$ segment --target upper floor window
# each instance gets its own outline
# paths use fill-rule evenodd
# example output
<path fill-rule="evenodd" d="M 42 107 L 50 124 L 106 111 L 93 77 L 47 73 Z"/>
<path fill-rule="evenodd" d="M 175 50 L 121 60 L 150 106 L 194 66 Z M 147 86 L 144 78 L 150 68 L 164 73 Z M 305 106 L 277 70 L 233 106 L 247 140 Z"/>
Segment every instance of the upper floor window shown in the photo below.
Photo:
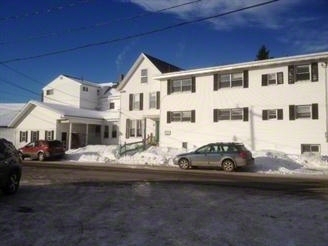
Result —
<path fill-rule="evenodd" d="M 290 120 L 301 119 L 307 119 L 305 118 L 313 119 L 317 119 L 319 118 L 318 109 L 318 104 L 310 104 L 306 105 L 289 105 L 289 116 Z"/>
<path fill-rule="evenodd" d="M 176 122 L 195 122 L 195 110 L 191 110 L 189 111 L 168 111 L 167 114 L 167 123 Z"/>
<path fill-rule="evenodd" d="M 284 83 L 283 78 L 283 72 L 279 72 L 277 73 L 273 73 L 263 74 L 262 77 L 262 86 L 273 85 L 279 84 L 283 84 Z"/>
<path fill-rule="evenodd" d="M 227 73 L 219 74 L 214 74 L 214 89 L 215 91 L 221 88 L 226 88 L 239 87 L 248 88 L 248 71 L 246 70 L 242 72 Z"/>
<path fill-rule="evenodd" d="M 141 69 L 141 83 L 147 83 L 148 81 L 148 70 L 146 69 Z"/>
<path fill-rule="evenodd" d="M 142 110 L 143 108 L 143 93 L 138 93 L 136 94 L 130 94 L 129 97 L 129 108 L 130 112 L 132 110 Z"/>
<path fill-rule="evenodd" d="M 114 102 L 110 102 L 109 105 L 109 109 L 115 109 L 115 103 Z"/>
<path fill-rule="evenodd" d="M 149 95 L 149 109 L 159 109 L 160 105 L 160 92 L 151 92 Z"/>
<path fill-rule="evenodd" d="M 312 64 L 308 64 L 292 65 L 288 66 L 288 83 L 291 84 L 302 81 L 310 81 L 314 82 L 318 81 L 318 63 L 310 63 Z"/>
<path fill-rule="evenodd" d="M 283 119 L 283 109 L 266 109 L 268 110 L 263 110 L 262 113 L 262 119 L 265 120 L 272 120 L 276 119 L 281 120 Z"/>
<path fill-rule="evenodd" d="M 54 89 L 50 89 L 46 90 L 46 95 L 53 95 L 54 93 Z"/>
<path fill-rule="evenodd" d="M 174 93 L 189 92 L 194 92 L 196 91 L 195 82 L 195 77 L 190 77 L 192 78 L 188 78 L 169 80 L 168 83 L 168 94 Z"/>
<path fill-rule="evenodd" d="M 248 121 L 248 108 L 246 107 L 244 108 L 237 108 L 219 109 L 214 109 L 213 114 L 213 118 L 214 122 L 216 122 L 224 120 L 237 120 Z"/>
<path fill-rule="evenodd" d="M 81 91 L 88 92 L 88 87 L 87 86 L 83 86 L 82 89 L 83 90 Z"/>

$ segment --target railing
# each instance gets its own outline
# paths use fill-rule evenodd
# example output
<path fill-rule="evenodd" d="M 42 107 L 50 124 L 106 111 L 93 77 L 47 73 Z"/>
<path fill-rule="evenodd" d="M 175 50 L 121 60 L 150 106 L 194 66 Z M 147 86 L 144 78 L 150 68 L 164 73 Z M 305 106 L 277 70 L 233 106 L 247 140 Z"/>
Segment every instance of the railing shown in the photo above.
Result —
<path fill-rule="evenodd" d="M 119 146 L 119 154 L 120 156 L 128 154 L 133 154 L 137 152 L 143 151 L 147 149 L 151 146 L 153 146 L 157 145 L 156 141 L 154 141 L 154 138 L 151 138 L 149 137 L 145 140 L 129 143 L 124 143 L 124 144 Z"/>

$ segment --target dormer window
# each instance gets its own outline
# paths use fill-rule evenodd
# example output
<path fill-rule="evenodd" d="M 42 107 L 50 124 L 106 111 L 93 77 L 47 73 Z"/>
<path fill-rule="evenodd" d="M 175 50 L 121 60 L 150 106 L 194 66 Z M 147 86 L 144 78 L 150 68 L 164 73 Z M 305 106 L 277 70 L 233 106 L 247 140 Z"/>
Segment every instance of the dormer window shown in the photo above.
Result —
<path fill-rule="evenodd" d="M 54 93 L 54 89 L 50 89 L 46 90 L 46 95 L 53 95 Z"/>
<path fill-rule="evenodd" d="M 141 72 L 141 83 L 147 83 L 148 81 L 148 70 L 146 69 L 142 69 Z"/>
<path fill-rule="evenodd" d="M 82 90 L 85 92 L 88 92 L 88 87 L 87 86 L 83 86 Z"/>

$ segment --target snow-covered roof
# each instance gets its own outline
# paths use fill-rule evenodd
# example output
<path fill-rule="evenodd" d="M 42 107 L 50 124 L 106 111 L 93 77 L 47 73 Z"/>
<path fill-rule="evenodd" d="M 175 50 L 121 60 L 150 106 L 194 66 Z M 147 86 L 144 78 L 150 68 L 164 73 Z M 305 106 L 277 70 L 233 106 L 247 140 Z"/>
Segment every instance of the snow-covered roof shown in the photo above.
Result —
<path fill-rule="evenodd" d="M 176 72 L 168 73 L 163 74 L 156 77 L 154 79 L 162 80 L 166 80 L 170 78 L 176 78 L 186 76 L 194 76 L 199 75 L 210 74 L 222 71 L 227 71 L 237 69 L 244 69 L 266 67 L 278 65 L 288 64 L 292 62 L 299 62 L 308 60 L 311 61 L 326 61 L 327 63 L 328 57 L 328 52 L 319 52 L 321 53 L 316 53 L 301 55 L 270 59 L 254 61 L 225 65 L 210 67 L 194 69 L 180 71 Z"/>
<path fill-rule="evenodd" d="M 22 109 L 24 107 L 25 103 L 1 103 L 0 106 L 0 127 L 8 127 L 10 123 L 15 117 Z"/>

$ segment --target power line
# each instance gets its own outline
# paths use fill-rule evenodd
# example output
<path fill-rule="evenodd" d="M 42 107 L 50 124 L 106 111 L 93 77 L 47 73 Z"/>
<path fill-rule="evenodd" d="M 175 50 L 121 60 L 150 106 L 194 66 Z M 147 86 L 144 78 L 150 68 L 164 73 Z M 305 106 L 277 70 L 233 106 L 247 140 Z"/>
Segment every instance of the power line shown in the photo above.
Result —
<path fill-rule="evenodd" d="M 93 43 L 91 43 L 84 45 L 71 48 L 54 51 L 38 55 L 25 57 L 17 58 L 1 61 L 0 60 L 0 64 L 2 64 L 14 62 L 35 59 L 55 55 L 79 50 L 92 47 L 106 45 L 111 43 L 115 43 L 121 41 L 137 38 L 157 33 L 165 31 L 190 24 L 192 24 L 220 17 L 239 12 L 258 7 L 270 4 L 280 0 L 272 0 L 261 3 L 252 5 L 223 13 L 218 14 L 189 21 L 182 22 L 177 24 L 164 27 L 145 32 L 140 33 L 105 41 Z"/>
<path fill-rule="evenodd" d="M 49 14 L 57 11 L 61 11 L 66 8 L 69 8 L 79 6 L 77 5 L 82 4 L 91 3 L 89 2 L 93 0 L 79 0 L 81 1 L 77 1 L 77 3 L 70 3 L 53 7 L 43 10 L 37 10 L 29 13 L 25 13 L 17 15 L 14 15 L 6 17 L 0 17 L 0 22 L 5 21 L 13 20 L 22 19 L 29 17 L 36 16 L 44 14 Z"/>
<path fill-rule="evenodd" d="M 77 28 L 73 28 L 67 29 L 61 32 L 57 32 L 47 33 L 36 36 L 34 36 L 27 38 L 16 40 L 14 41 L 0 42 L 0 45 L 5 45 L 15 43 L 26 42 L 24 41 L 34 40 L 51 37 L 57 37 L 63 35 L 68 34 L 85 31 L 96 28 L 107 26 L 111 24 L 123 21 L 131 21 L 142 17 L 146 17 L 149 16 L 169 10 L 196 3 L 201 1 L 203 0 L 193 0 L 195 1 L 191 1 L 161 9 L 151 12 L 147 12 L 124 18 L 119 18 L 112 20 L 104 22 L 97 23 L 92 25 L 79 27 Z"/>

